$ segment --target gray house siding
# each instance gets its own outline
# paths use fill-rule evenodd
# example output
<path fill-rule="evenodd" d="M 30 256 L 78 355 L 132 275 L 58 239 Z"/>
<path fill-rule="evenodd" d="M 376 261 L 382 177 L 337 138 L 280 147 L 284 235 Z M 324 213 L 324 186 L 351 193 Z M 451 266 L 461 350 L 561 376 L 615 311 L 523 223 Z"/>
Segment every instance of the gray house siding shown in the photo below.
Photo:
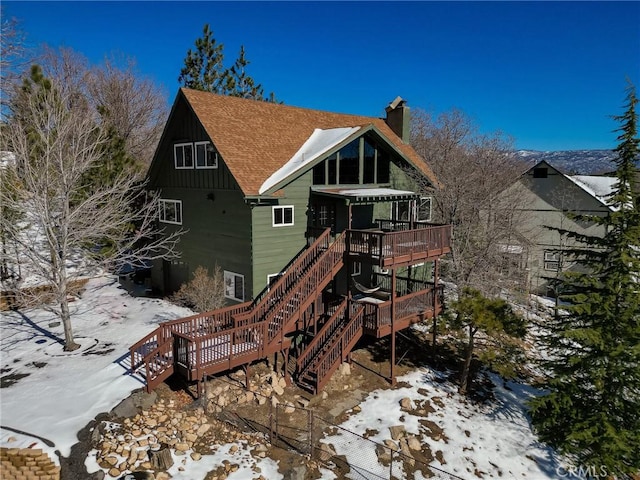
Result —
<path fill-rule="evenodd" d="M 588 235 L 600 236 L 604 234 L 603 227 L 592 222 L 583 221 L 572 218 L 573 214 L 604 216 L 610 212 L 609 208 L 549 165 L 542 165 L 549 170 L 547 177 L 539 178 L 534 177 L 533 169 L 526 173 L 510 190 L 509 195 L 515 194 L 521 200 L 520 233 L 530 241 L 527 265 L 529 272 L 529 289 L 534 292 L 545 294 L 551 294 L 549 279 L 555 278 L 560 274 L 560 270 L 554 270 L 555 263 L 551 253 L 565 250 L 576 245 L 573 241 L 555 229 L 562 229 Z M 563 271 L 576 269 L 580 267 L 561 254 Z"/>

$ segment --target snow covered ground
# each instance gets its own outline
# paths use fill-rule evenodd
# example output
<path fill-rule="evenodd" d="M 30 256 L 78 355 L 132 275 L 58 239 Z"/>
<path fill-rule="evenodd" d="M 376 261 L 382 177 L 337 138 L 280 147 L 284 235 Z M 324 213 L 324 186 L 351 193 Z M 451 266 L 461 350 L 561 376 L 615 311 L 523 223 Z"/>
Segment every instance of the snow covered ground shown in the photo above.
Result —
<path fill-rule="evenodd" d="M 42 310 L 1 313 L 1 329 L 0 356 L 4 389 L 0 390 L 0 446 L 31 446 L 44 449 L 57 461 L 55 451 L 66 457 L 77 440 L 76 434 L 99 413 L 109 411 L 133 390 L 142 386 L 141 379 L 129 374 L 128 347 L 155 327 L 159 322 L 187 315 L 192 312 L 158 299 L 132 297 L 117 284 L 117 278 L 106 276 L 90 280 L 81 298 L 72 303 L 74 331 L 82 347 L 75 352 L 63 353 L 62 348 L 63 329 L 54 317 Z M 534 480 L 558 478 L 559 461 L 552 451 L 537 442 L 531 430 L 523 404 L 535 392 L 528 387 L 514 383 L 503 384 L 496 376 L 495 400 L 485 405 L 471 404 L 458 395 L 452 385 L 437 378 L 437 374 L 427 369 L 419 369 L 398 380 L 405 383 L 398 389 L 373 391 L 363 402 L 359 413 L 352 413 L 343 426 L 362 435 L 367 428 L 379 431 L 371 440 L 388 438 L 389 426 L 403 424 L 407 432 L 414 434 L 429 445 L 433 452 L 441 451 L 446 463 L 434 461 L 434 465 L 463 478 L 478 478 L 473 471 L 483 472 L 486 478 L 525 478 Z M 229 457 L 229 445 L 222 445 L 214 455 L 205 455 L 200 462 L 187 461 L 182 471 L 170 471 L 174 478 L 194 480 L 202 479 Z M 428 436 L 419 418 L 400 408 L 400 400 L 406 397 L 414 401 L 428 401 L 435 409 L 427 418 L 445 431 L 438 441 Z M 338 454 L 343 454 L 356 465 L 365 458 L 372 462 L 378 461 L 374 452 L 363 452 L 361 443 L 351 449 L 337 438 L 327 437 L 324 441 L 335 444 Z M 227 478 L 231 480 L 253 478 L 257 460 L 239 448 L 235 461 L 242 467 Z M 259 466 L 266 479 L 284 478 L 277 471 L 277 462 L 263 458 Z M 336 478 L 328 471 L 323 471 L 323 479 Z M 47 439 L 55 446 L 49 447 L 36 437 Z"/>

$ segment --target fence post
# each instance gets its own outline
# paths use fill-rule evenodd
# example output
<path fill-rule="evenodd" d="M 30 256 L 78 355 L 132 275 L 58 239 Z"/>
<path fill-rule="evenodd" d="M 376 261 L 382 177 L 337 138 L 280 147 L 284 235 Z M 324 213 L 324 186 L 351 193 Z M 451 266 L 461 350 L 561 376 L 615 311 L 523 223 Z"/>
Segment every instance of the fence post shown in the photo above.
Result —
<path fill-rule="evenodd" d="M 308 423 L 309 439 L 309 454 L 312 459 L 313 457 L 313 453 L 314 447 L 313 438 L 314 416 L 313 411 L 311 410 L 307 410 Z"/>
<path fill-rule="evenodd" d="M 275 445 L 274 421 L 273 414 L 273 404 L 274 403 L 270 402 L 269 413 L 270 434 L 270 444 Z"/>
<path fill-rule="evenodd" d="M 389 475 L 389 479 L 392 479 L 393 475 L 393 468 L 394 454 L 394 449 L 389 447 L 390 451 L 390 460 Z"/>

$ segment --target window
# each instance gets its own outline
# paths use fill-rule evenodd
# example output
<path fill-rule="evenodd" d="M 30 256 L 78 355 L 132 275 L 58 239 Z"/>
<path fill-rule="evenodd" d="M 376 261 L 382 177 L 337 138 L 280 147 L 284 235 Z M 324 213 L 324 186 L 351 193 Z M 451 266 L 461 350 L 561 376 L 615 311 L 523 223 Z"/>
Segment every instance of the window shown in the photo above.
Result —
<path fill-rule="evenodd" d="M 174 145 L 174 160 L 176 169 L 191 169 L 194 167 L 193 156 L 193 143 L 180 143 Z"/>
<path fill-rule="evenodd" d="M 352 269 L 351 276 L 360 276 L 362 267 L 361 262 L 356 262 L 355 260 L 352 264 Z"/>
<path fill-rule="evenodd" d="M 395 201 L 391 203 L 391 219 L 401 221 L 409 221 L 409 214 L 411 205 L 409 201 Z"/>
<path fill-rule="evenodd" d="M 544 251 L 544 270 L 551 271 L 560 271 L 560 252 L 556 251 Z"/>
<path fill-rule="evenodd" d="M 273 227 L 285 226 L 290 226 L 294 225 L 294 206 L 273 206 L 272 209 Z"/>
<path fill-rule="evenodd" d="M 537 167 L 539 168 L 534 168 L 533 173 L 533 178 L 547 178 L 548 176 L 548 169 L 545 167 Z"/>
<path fill-rule="evenodd" d="M 313 167 L 313 185 L 345 185 L 390 183 L 390 171 L 391 155 L 372 139 L 362 137 L 351 142 Z"/>
<path fill-rule="evenodd" d="M 218 167 L 218 155 L 209 141 L 205 141 L 203 142 L 195 142 L 196 162 L 196 169 L 209 169 Z"/>
<path fill-rule="evenodd" d="M 430 222 L 432 217 L 432 197 L 428 196 L 421 196 L 417 205 L 417 210 L 416 219 L 417 221 Z"/>
<path fill-rule="evenodd" d="M 280 272 L 282 273 L 271 274 L 267 274 L 267 286 L 270 291 L 271 288 L 278 280 L 283 274 L 284 276 L 284 272 Z"/>
<path fill-rule="evenodd" d="M 159 220 L 164 223 L 177 224 L 182 224 L 182 203 L 180 200 L 176 200 L 160 199 L 159 204 Z"/>
<path fill-rule="evenodd" d="M 244 277 L 243 275 L 227 271 L 224 271 L 225 297 L 231 299 L 239 301 L 244 301 Z"/>
<path fill-rule="evenodd" d="M 359 147 L 360 143 L 359 139 L 350 143 L 339 151 L 339 162 L 338 183 L 344 185 L 355 184 L 359 184 Z"/>

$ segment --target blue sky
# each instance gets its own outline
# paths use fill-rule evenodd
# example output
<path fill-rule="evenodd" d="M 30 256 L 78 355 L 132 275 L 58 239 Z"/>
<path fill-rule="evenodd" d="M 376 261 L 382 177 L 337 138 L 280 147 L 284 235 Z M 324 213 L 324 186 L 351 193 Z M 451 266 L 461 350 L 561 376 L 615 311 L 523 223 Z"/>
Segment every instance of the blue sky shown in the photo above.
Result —
<path fill-rule="evenodd" d="M 97 63 L 111 53 L 121 53 L 136 58 L 140 72 L 163 85 L 171 102 L 179 87 L 177 79 L 186 53 L 208 22 L 217 41 L 224 43 L 226 60 L 231 65 L 243 43 L 249 61 L 248 73 L 286 104 L 332 111 L 382 117 L 386 105 L 400 94 L 410 106 L 438 113 L 457 107 L 471 117 L 483 132 L 501 131 L 513 137 L 517 148 L 552 150 L 611 148 L 616 145 L 615 123 L 610 117 L 622 112 L 627 77 L 640 89 L 640 2 L 216 2 L 24 2 L 3 1 L 3 15 L 18 19 L 30 45 L 46 44 L 73 48 Z"/>

